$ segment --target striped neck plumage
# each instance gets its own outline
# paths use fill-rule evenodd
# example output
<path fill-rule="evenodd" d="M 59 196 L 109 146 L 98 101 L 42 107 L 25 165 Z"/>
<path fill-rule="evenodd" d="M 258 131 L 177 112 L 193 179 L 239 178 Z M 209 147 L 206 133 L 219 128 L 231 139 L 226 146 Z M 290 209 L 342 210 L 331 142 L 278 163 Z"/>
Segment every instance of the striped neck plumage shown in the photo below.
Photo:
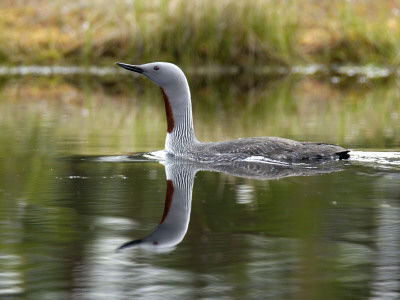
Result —
<path fill-rule="evenodd" d="M 188 89 L 183 93 L 178 93 L 175 91 L 168 91 L 161 89 L 163 95 L 167 120 L 167 134 L 165 144 L 165 150 L 170 153 L 178 156 L 186 154 L 192 150 L 199 143 L 195 137 L 193 124 L 191 100 L 190 97 L 190 92 Z"/>
<path fill-rule="evenodd" d="M 191 108 L 188 107 L 185 114 L 180 117 L 179 121 L 175 120 L 174 126 L 171 132 L 167 132 L 165 144 L 165 150 L 170 153 L 178 156 L 187 154 L 193 150 L 193 149 L 198 143 L 197 139 L 195 138 L 192 117 L 192 113 Z"/>

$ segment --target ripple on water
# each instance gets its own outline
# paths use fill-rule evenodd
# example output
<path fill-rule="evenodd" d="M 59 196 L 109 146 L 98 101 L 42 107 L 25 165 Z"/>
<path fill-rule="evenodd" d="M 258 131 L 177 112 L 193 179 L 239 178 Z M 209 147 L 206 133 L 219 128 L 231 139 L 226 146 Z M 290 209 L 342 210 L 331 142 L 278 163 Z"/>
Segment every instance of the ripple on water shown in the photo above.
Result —
<path fill-rule="evenodd" d="M 351 151 L 351 161 L 364 163 L 367 164 L 382 168 L 400 168 L 400 152 L 379 152 L 359 151 Z"/>

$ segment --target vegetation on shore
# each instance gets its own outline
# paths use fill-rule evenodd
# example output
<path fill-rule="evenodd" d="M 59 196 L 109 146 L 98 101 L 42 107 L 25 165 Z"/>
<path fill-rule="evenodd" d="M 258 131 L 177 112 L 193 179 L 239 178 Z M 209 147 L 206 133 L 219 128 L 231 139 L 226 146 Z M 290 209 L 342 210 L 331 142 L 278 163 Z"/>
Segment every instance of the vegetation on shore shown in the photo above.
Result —
<path fill-rule="evenodd" d="M 129 62 L 142 62 L 160 60 L 172 61 L 182 65 L 201 65 L 208 64 L 244 66 L 265 65 L 292 65 L 306 63 L 345 63 L 396 66 L 400 63 L 400 5 L 394 1 L 352 0 L 321 1 L 313 0 L 286 0 L 280 1 L 264 0 L 242 1 L 220 0 L 201 0 L 197 1 L 171 0 L 150 1 L 144 0 L 118 0 L 111 2 L 103 0 L 52 1 L 38 0 L 27 0 L 21 1 L 5 0 L 0 5 L 0 65 L 30 64 L 51 65 L 57 64 L 106 65 L 117 60 Z"/>

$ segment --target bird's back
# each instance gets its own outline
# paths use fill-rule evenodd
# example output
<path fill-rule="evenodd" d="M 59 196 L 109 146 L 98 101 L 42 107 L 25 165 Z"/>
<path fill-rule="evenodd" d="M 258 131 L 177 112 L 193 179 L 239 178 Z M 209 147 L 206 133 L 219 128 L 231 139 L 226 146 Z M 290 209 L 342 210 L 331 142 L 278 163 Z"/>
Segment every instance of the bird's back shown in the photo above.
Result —
<path fill-rule="evenodd" d="M 234 140 L 229 140 L 220 142 L 202 143 L 199 145 L 200 155 L 202 153 L 208 156 L 214 156 L 223 159 L 239 160 L 254 156 L 259 156 L 278 161 L 299 161 L 325 159 L 345 159 L 349 158 L 348 150 L 338 146 L 330 144 L 305 142 L 300 142 L 288 139 L 276 137 L 253 137 L 251 138 L 242 138 Z"/>

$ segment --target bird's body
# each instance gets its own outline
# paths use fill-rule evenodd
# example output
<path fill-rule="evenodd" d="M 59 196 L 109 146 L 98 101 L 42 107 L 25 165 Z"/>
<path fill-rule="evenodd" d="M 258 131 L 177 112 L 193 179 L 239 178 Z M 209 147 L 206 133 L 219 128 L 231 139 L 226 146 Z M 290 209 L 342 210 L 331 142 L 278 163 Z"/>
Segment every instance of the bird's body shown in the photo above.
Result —
<path fill-rule="evenodd" d="M 242 160 L 247 158 L 256 156 L 278 161 L 299 161 L 321 159 L 333 159 L 338 158 L 342 155 L 346 156 L 348 151 L 335 145 L 316 143 L 300 142 L 288 139 L 276 137 L 253 137 L 210 143 L 201 143 L 198 148 L 201 153 L 210 153 L 210 155 L 222 156 L 221 159 L 225 156 L 227 160 L 234 160 L 234 158 Z"/>
<path fill-rule="evenodd" d="M 137 66 L 120 63 L 116 63 L 125 69 L 139 73 L 145 76 L 161 87 L 164 100 L 167 119 L 167 133 L 165 145 L 165 150 L 170 154 L 175 156 L 197 161 L 214 162 L 229 162 L 247 159 L 251 157 L 261 157 L 272 160 L 290 162 L 310 160 L 331 159 L 345 159 L 349 158 L 348 150 L 338 146 L 329 144 L 319 143 L 300 142 L 288 139 L 276 137 L 259 137 L 243 138 L 232 140 L 217 142 L 199 142 L 195 137 L 193 125 L 191 100 L 189 87 L 185 76 L 181 69 L 174 64 L 162 62 L 157 62 Z"/>

